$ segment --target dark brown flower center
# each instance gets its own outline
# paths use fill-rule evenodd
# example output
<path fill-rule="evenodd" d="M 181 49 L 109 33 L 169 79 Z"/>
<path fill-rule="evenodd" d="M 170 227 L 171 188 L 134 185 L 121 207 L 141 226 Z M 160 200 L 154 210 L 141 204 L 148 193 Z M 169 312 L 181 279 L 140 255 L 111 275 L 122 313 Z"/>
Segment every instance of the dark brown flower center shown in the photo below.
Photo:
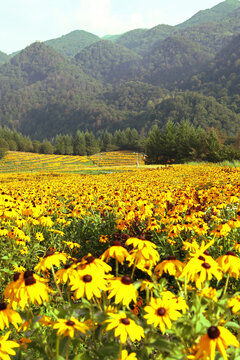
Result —
<path fill-rule="evenodd" d="M 14 272 L 13 281 L 16 282 L 18 280 L 20 276 L 20 272 L 16 272 L 15 274 Z"/>
<path fill-rule="evenodd" d="M 220 336 L 220 332 L 218 328 L 216 326 L 212 326 L 208 328 L 207 333 L 209 338 L 211 339 L 215 339 L 219 337 Z"/>
<path fill-rule="evenodd" d="M 205 261 L 205 258 L 203 256 L 199 256 L 198 259 L 204 261 Z"/>
<path fill-rule="evenodd" d="M 126 275 L 122 277 L 121 282 L 126 285 L 128 285 L 132 284 L 132 281 L 130 277 Z"/>
<path fill-rule="evenodd" d="M 123 323 L 125 325 L 129 325 L 130 324 L 130 320 L 127 318 L 123 318 L 122 320 L 121 318 L 121 323 Z"/>
<path fill-rule="evenodd" d="M 162 307 L 161 307 L 157 309 L 157 315 L 160 316 L 164 316 L 166 312 L 166 309 Z"/>
<path fill-rule="evenodd" d="M 210 254 L 211 253 L 207 250 L 205 250 L 204 253 L 205 255 L 209 256 Z"/>
<path fill-rule="evenodd" d="M 44 257 L 45 258 L 50 256 L 54 254 L 54 252 L 52 251 L 47 251 Z"/>
<path fill-rule="evenodd" d="M 115 240 L 112 242 L 112 246 L 122 246 L 121 242 L 117 240 Z"/>
<path fill-rule="evenodd" d="M 70 326 L 74 326 L 75 324 L 76 323 L 70 320 L 69 319 L 66 323 L 66 325 Z"/>
<path fill-rule="evenodd" d="M 84 275 L 83 277 L 83 281 L 86 283 L 93 281 L 92 280 L 92 276 L 90 275 Z"/>
<path fill-rule="evenodd" d="M 236 255 L 233 251 L 229 251 L 225 254 L 227 255 L 236 256 Z"/>
<path fill-rule="evenodd" d="M 24 279 L 28 279 L 26 278 L 31 277 L 33 276 L 33 272 L 29 270 L 28 270 L 24 272 Z"/>
<path fill-rule="evenodd" d="M 91 262 L 94 262 L 95 258 L 94 256 L 93 256 L 89 256 L 86 258 L 87 264 L 93 263 Z"/>
<path fill-rule="evenodd" d="M 30 276 L 25 279 L 25 285 L 27 286 L 35 284 L 36 282 L 35 278 L 32 276 L 34 275 Z"/>
<path fill-rule="evenodd" d="M 7 303 L 3 302 L 4 303 L 0 303 L 0 311 L 5 310 L 7 307 Z"/>
<path fill-rule="evenodd" d="M 167 260 L 176 260 L 176 257 L 173 255 L 169 255 L 167 258 Z"/>
<path fill-rule="evenodd" d="M 69 269 L 71 266 L 70 264 L 66 264 L 64 267 L 65 270 Z"/>
<path fill-rule="evenodd" d="M 206 269 L 210 269 L 211 267 L 212 266 L 208 263 L 205 262 L 201 264 L 202 267 Z"/>

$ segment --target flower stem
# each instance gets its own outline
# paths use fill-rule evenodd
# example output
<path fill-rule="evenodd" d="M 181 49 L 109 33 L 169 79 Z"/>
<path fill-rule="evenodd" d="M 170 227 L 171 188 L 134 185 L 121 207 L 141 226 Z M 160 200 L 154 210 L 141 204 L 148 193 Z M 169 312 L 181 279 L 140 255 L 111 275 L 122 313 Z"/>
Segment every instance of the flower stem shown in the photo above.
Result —
<path fill-rule="evenodd" d="M 61 337 L 57 336 L 56 345 L 56 360 L 60 359 L 59 358 L 59 348 L 60 338 Z"/>
<path fill-rule="evenodd" d="M 220 297 L 221 298 L 223 298 L 225 295 L 226 294 L 229 281 L 230 276 L 229 273 L 228 273 L 225 285 L 222 293 Z"/>

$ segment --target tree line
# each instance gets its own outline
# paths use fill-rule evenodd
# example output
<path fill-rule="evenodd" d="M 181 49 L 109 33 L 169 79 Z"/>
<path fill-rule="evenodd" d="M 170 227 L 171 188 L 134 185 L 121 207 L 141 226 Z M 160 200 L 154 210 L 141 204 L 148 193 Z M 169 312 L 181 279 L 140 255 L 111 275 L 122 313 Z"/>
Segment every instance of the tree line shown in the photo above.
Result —
<path fill-rule="evenodd" d="M 99 152 L 106 152 L 120 150 L 127 150 L 146 153 L 146 163 L 153 164 L 184 163 L 190 161 L 202 161 L 217 162 L 227 160 L 240 160 L 240 132 L 234 136 L 228 137 L 221 135 L 213 128 L 205 130 L 200 127 L 196 127 L 188 121 L 182 121 L 179 123 L 168 121 L 164 127 L 159 127 L 156 123 L 147 134 L 140 133 L 135 129 L 128 128 L 124 130 L 116 130 L 113 134 L 106 130 L 95 133 L 88 131 L 84 132 L 79 130 L 74 134 L 59 134 L 50 140 L 45 140 L 41 142 L 37 140 L 31 140 L 29 136 L 24 136 L 19 132 L 5 128 L 0 128 L 0 158 L 3 157 L 8 150 L 15 151 L 32 152 L 46 154 L 72 155 L 89 156 Z"/>

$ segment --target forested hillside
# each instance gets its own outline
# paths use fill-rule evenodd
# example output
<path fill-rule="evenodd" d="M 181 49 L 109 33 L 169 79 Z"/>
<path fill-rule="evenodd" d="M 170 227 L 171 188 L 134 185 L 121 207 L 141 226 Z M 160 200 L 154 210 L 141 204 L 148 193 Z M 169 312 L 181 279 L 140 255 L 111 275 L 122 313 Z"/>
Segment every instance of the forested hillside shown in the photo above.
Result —
<path fill-rule="evenodd" d="M 8 56 L 0 52 L 0 64 L 7 61 L 0 66 L 0 126 L 7 126 L 33 138 L 43 140 L 60 134 L 73 133 L 78 130 L 91 131 L 108 130 L 112 132 L 130 127 L 146 133 L 153 125 L 164 126 L 169 120 L 175 123 L 187 120 L 196 127 L 200 126 L 206 130 L 213 127 L 226 136 L 232 136 L 240 127 L 240 2 L 236 0 L 227 0 L 214 7 L 197 14 L 187 21 L 177 26 L 159 24 L 151 29 L 136 29 L 121 35 L 108 35 L 107 40 L 85 31 L 74 31 L 57 39 L 34 43 L 13 56 Z"/>

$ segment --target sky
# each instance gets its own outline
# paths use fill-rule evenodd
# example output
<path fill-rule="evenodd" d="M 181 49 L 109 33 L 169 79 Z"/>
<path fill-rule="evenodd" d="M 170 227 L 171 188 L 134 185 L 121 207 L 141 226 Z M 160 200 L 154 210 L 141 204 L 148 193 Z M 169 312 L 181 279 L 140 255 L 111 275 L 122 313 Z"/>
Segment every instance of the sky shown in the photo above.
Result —
<path fill-rule="evenodd" d="M 119 34 L 138 28 L 151 28 L 157 25 L 162 24 L 176 25 L 186 20 L 192 16 L 197 12 L 214 6 L 221 2 L 221 0 L 202 0 L 200 1 L 188 0 L 80 0 L 0 0 L 0 51 L 9 54 L 22 49 L 28 46 L 35 41 L 44 41 L 56 38 L 75 30 L 84 30 L 99 36 Z"/>

